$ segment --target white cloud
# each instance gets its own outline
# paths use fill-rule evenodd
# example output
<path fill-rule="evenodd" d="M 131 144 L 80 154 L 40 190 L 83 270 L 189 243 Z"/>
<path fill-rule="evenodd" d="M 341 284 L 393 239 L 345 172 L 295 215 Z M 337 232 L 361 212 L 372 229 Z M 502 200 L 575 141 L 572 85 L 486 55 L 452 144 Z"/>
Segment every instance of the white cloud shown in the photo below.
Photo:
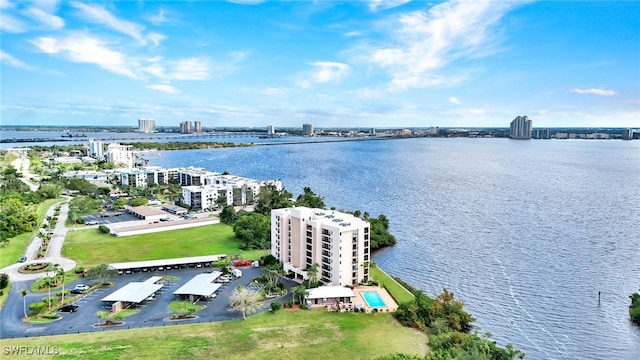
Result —
<path fill-rule="evenodd" d="M 154 47 L 158 46 L 160 42 L 166 39 L 166 36 L 163 35 L 158 33 L 152 32 L 148 34 L 147 38 L 152 42 Z"/>
<path fill-rule="evenodd" d="M 450 103 L 458 105 L 461 105 L 462 103 L 458 98 L 451 96 L 450 96 L 448 100 Z"/>
<path fill-rule="evenodd" d="M 170 78 L 180 80 L 204 80 L 208 78 L 210 74 L 210 65 L 208 60 L 204 58 L 187 58 L 189 59 L 178 60 L 175 64 L 174 72 L 170 76 Z"/>
<path fill-rule="evenodd" d="M 16 58 L 0 49 L 0 62 L 4 63 L 10 66 L 23 69 L 26 70 L 33 70 L 32 66 L 25 63 Z"/>
<path fill-rule="evenodd" d="M 152 84 L 146 86 L 147 88 L 163 92 L 170 94 L 174 94 L 179 92 L 177 89 L 172 86 L 168 84 Z"/>
<path fill-rule="evenodd" d="M 384 10 L 400 6 L 411 1 L 412 0 L 370 0 L 369 5 L 369 10 L 373 12 L 377 12 L 379 10 Z"/>
<path fill-rule="evenodd" d="M 14 33 L 18 33 L 25 32 L 26 28 L 23 22 L 17 18 L 14 17 L 8 14 L 3 13 L 1 18 L 0 25 L 0 31 L 5 32 Z"/>
<path fill-rule="evenodd" d="M 9 9 L 15 7 L 15 5 L 9 1 L 7 0 L 0 0 L 0 9 Z"/>
<path fill-rule="evenodd" d="M 478 108 L 469 108 L 471 109 L 467 109 L 466 112 L 473 115 L 483 115 L 487 113 L 488 112 L 484 109 Z"/>
<path fill-rule="evenodd" d="M 65 23 L 63 19 L 51 13 L 46 12 L 39 8 L 35 7 L 31 7 L 23 13 L 29 17 L 45 25 L 50 29 L 59 29 L 64 27 Z"/>
<path fill-rule="evenodd" d="M 336 62 L 315 62 L 308 64 L 315 68 L 311 71 L 304 74 L 305 78 L 299 81 L 298 84 L 302 87 L 307 88 L 313 83 L 326 83 L 339 81 L 346 76 L 350 68 L 347 64 Z"/>
<path fill-rule="evenodd" d="M 443 76 L 442 71 L 447 65 L 461 58 L 487 56 L 498 42 L 493 30 L 505 13 L 522 2 L 492 2 L 488 0 L 468 1 L 453 0 L 435 5 L 427 11 L 416 11 L 399 15 L 393 23 L 393 42 L 387 46 L 379 47 L 369 51 L 362 58 L 387 70 L 392 76 L 390 90 L 405 90 L 413 87 L 420 88 L 424 87 L 449 85 L 465 80 L 461 75 Z"/>
<path fill-rule="evenodd" d="M 73 62 L 95 64 L 109 71 L 133 78 L 137 78 L 136 74 L 130 69 L 132 67 L 122 53 L 108 49 L 100 39 L 84 34 L 75 34 L 62 38 L 46 37 L 42 37 L 29 41 L 33 44 L 41 51 L 48 54 L 60 54 Z"/>
<path fill-rule="evenodd" d="M 150 15 L 149 15 L 145 18 L 150 22 L 155 25 L 161 25 L 170 21 L 165 15 L 165 10 L 161 8 L 161 9 L 158 10 L 158 13 Z"/>
<path fill-rule="evenodd" d="M 575 93 L 581 94 L 585 94 L 603 96 L 611 96 L 616 95 L 616 92 L 612 90 L 595 88 L 586 89 L 574 88 L 572 91 Z"/>
<path fill-rule="evenodd" d="M 102 24 L 114 30 L 127 35 L 137 40 L 143 44 L 150 40 L 157 46 L 164 36 L 156 33 L 152 33 L 147 36 L 143 34 L 145 27 L 141 25 L 125 20 L 119 19 L 112 14 L 104 7 L 98 4 L 88 4 L 77 2 L 71 2 L 70 4 L 80 12 L 81 17 L 89 21 Z"/>

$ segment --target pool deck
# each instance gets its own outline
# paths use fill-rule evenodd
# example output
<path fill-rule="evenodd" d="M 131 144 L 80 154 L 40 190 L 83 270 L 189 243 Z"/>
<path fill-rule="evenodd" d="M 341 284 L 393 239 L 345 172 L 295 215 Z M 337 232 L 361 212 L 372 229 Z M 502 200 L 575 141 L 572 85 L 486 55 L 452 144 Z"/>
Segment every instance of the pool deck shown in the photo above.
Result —
<path fill-rule="evenodd" d="M 386 290 L 383 288 L 375 286 L 358 286 L 352 289 L 356 296 L 353 299 L 353 303 L 352 303 L 354 307 L 363 307 L 366 311 L 368 313 L 373 311 L 373 309 L 378 309 L 379 312 L 395 312 L 398 306 L 396 303 Z M 362 295 L 363 292 L 367 292 L 370 291 L 376 291 L 384 302 L 385 303 L 385 307 L 377 307 L 373 308 L 369 307 Z"/>

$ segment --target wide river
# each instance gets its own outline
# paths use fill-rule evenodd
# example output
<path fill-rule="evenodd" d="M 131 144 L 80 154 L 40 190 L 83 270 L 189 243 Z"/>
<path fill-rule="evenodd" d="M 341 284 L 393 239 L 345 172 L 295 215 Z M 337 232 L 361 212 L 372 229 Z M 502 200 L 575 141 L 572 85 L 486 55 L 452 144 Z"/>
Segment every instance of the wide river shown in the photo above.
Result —
<path fill-rule="evenodd" d="M 501 344 L 512 343 L 531 359 L 640 359 L 640 328 L 630 322 L 628 313 L 629 295 L 640 288 L 640 141 L 562 140 L 454 139 L 415 139 L 267 146 L 205 150 L 168 151 L 148 155 L 149 164 L 167 167 L 194 166 L 259 179 L 280 178 L 286 188 L 297 196 L 306 185 L 323 197 L 327 205 L 342 209 L 367 211 L 373 216 L 383 213 L 390 219 L 391 229 L 398 241 L 397 245 L 377 253 L 374 259 L 382 269 L 433 295 L 447 288 L 465 301 L 467 309 L 477 318 L 476 325 Z"/>

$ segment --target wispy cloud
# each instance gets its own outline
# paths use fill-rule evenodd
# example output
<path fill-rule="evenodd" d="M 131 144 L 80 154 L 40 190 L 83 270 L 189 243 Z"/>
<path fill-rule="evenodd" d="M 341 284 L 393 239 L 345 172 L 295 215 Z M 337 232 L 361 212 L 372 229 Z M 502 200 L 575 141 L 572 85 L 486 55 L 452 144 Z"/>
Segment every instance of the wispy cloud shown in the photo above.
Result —
<path fill-rule="evenodd" d="M 581 94 L 585 94 L 603 96 L 611 96 L 616 95 L 616 92 L 612 90 L 606 89 L 595 88 L 585 89 L 575 88 L 572 90 L 574 93 Z"/>
<path fill-rule="evenodd" d="M 411 1 L 412 0 L 370 0 L 369 5 L 369 10 L 373 12 L 376 12 L 380 10 L 384 10 L 400 6 Z"/>
<path fill-rule="evenodd" d="M 173 73 L 170 77 L 174 79 L 183 80 L 204 80 L 208 78 L 210 74 L 210 65 L 208 60 L 204 58 L 191 58 L 187 59 L 179 60 L 175 65 L 175 69 Z"/>
<path fill-rule="evenodd" d="M 26 31 L 26 27 L 24 23 L 19 19 L 9 14 L 3 13 L 0 23 L 0 31 L 4 32 L 13 33 L 20 33 Z"/>
<path fill-rule="evenodd" d="M 0 49 L 0 62 L 4 63 L 10 66 L 23 69 L 26 70 L 32 70 L 35 68 L 34 67 L 25 63 Z"/>
<path fill-rule="evenodd" d="M 52 13 L 47 12 L 40 8 L 36 7 L 31 7 L 23 13 L 27 16 L 41 23 L 50 29 L 56 30 L 64 27 L 65 23 L 61 17 L 57 16 Z"/>
<path fill-rule="evenodd" d="M 171 21 L 170 20 L 165 14 L 165 10 L 161 8 L 161 9 L 158 10 L 158 12 L 147 16 L 146 19 L 150 22 L 155 25 L 161 25 Z"/>
<path fill-rule="evenodd" d="M 349 71 L 350 67 L 346 64 L 337 62 L 314 62 L 309 64 L 314 69 L 304 74 L 304 78 L 297 83 L 302 87 L 307 88 L 313 83 L 325 83 L 339 81 L 345 77 Z"/>
<path fill-rule="evenodd" d="M 7 0 L 0 0 L 0 9 L 9 9 L 15 7 L 15 4 L 14 4 Z"/>
<path fill-rule="evenodd" d="M 459 75 L 445 76 L 441 73 L 450 63 L 463 58 L 487 56 L 500 41 L 495 34 L 494 29 L 509 10 L 521 3 L 509 2 L 492 2 L 488 0 L 468 1 L 454 0 L 431 7 L 428 11 L 416 11 L 399 15 L 394 21 L 391 45 L 371 49 L 363 56 L 366 60 L 388 71 L 392 78 L 389 89 L 394 91 L 434 86 L 441 86 L 459 82 L 464 79 Z"/>
<path fill-rule="evenodd" d="M 125 55 L 119 52 L 109 49 L 100 39 L 84 34 L 78 33 L 59 38 L 51 37 L 40 37 L 30 41 L 34 45 L 41 51 L 48 54 L 60 54 L 68 60 L 73 62 L 95 64 L 111 72 L 127 76 L 131 78 L 137 78 L 136 74 L 131 70 L 131 66 L 126 60 Z"/>
<path fill-rule="evenodd" d="M 453 96 L 450 96 L 448 99 L 448 101 L 452 104 L 461 105 L 462 103 L 459 99 Z"/>
<path fill-rule="evenodd" d="M 113 30 L 129 36 L 144 44 L 148 41 L 152 41 L 156 47 L 165 36 L 155 33 L 151 33 L 145 37 L 144 31 L 145 27 L 136 23 L 117 18 L 103 6 L 95 3 L 91 4 L 87 4 L 78 2 L 71 2 L 70 4 L 79 11 L 81 17 L 88 21 L 104 25 Z"/>
<path fill-rule="evenodd" d="M 179 92 L 179 90 L 169 84 L 151 84 L 146 86 L 147 88 L 163 92 L 170 94 L 175 94 Z"/>

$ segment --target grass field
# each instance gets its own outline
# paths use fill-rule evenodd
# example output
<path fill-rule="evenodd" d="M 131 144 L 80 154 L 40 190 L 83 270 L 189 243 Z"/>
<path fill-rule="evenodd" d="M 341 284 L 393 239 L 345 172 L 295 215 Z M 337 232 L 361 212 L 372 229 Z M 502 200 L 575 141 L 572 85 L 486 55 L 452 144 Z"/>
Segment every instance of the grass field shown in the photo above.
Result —
<path fill-rule="evenodd" d="M 406 303 L 410 302 L 414 299 L 414 295 L 383 271 L 375 266 L 371 266 L 371 275 L 376 282 L 381 286 L 385 287 L 390 294 L 398 304 Z"/>
<path fill-rule="evenodd" d="M 204 226 L 146 234 L 117 237 L 100 233 L 97 229 L 76 230 L 68 233 L 63 246 L 62 253 L 64 257 L 71 258 L 78 262 L 78 266 L 89 267 L 107 263 L 151 260 L 221 254 L 233 255 L 238 253 L 245 259 L 257 259 L 266 254 L 268 250 L 258 250 L 244 251 L 239 249 L 240 242 L 235 236 L 231 226 L 222 224 Z"/>
<path fill-rule="evenodd" d="M 10 239 L 7 246 L 0 248 L 0 268 L 4 268 L 17 262 L 20 257 L 24 255 L 27 248 L 30 243 L 33 236 L 40 228 L 42 222 L 46 215 L 47 210 L 53 205 L 64 200 L 65 199 L 49 199 L 38 205 L 36 212 L 38 217 L 38 227 L 32 232 L 22 234 Z"/>
<path fill-rule="evenodd" d="M 59 356 L 38 356 L 38 359 L 58 358 L 65 359 L 280 359 L 373 359 L 382 355 L 401 352 L 406 353 L 424 354 L 428 351 L 426 335 L 418 330 L 403 327 L 389 314 L 329 313 L 323 309 L 299 311 L 280 311 L 276 313 L 266 313 L 250 317 L 245 321 L 239 320 L 233 321 L 127 330 L 120 330 L 70 335 L 4 340 L 0 340 L 0 344 L 5 350 L 17 346 L 58 348 Z M 3 359 L 17 359 L 19 356 L 3 355 Z"/>

